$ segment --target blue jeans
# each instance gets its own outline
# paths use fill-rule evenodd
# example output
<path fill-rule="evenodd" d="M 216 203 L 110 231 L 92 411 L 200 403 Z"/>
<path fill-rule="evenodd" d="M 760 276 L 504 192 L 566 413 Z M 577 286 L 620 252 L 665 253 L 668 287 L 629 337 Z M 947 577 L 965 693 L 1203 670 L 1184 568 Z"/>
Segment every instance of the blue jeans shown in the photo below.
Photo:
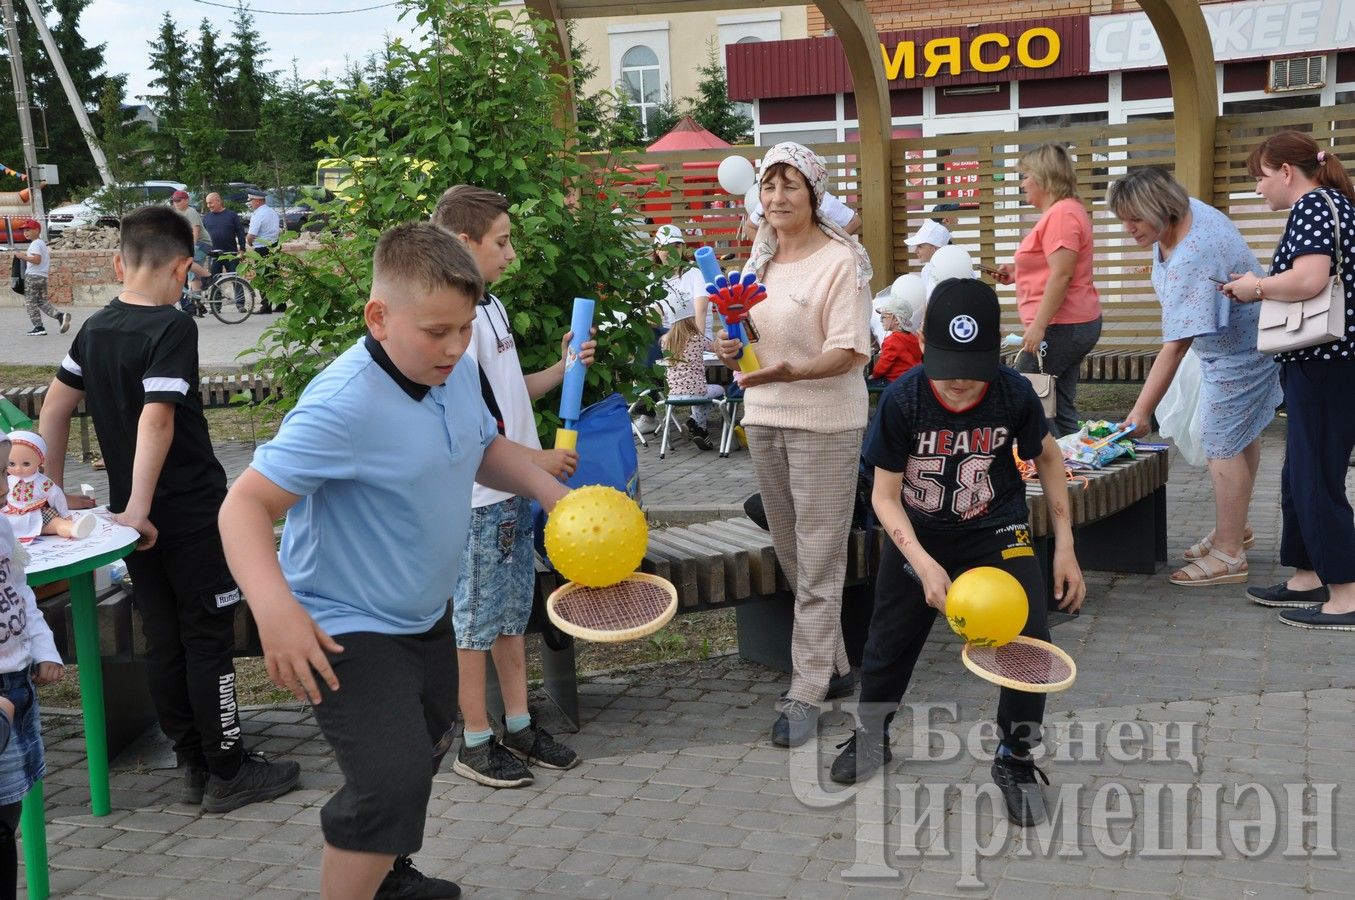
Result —
<path fill-rule="evenodd" d="M 532 609 L 535 570 L 533 538 L 534 528 L 530 504 L 526 499 L 516 497 L 472 510 L 467 546 L 453 596 L 453 619 L 457 648 L 473 650 L 489 650 L 499 635 L 523 635 Z"/>

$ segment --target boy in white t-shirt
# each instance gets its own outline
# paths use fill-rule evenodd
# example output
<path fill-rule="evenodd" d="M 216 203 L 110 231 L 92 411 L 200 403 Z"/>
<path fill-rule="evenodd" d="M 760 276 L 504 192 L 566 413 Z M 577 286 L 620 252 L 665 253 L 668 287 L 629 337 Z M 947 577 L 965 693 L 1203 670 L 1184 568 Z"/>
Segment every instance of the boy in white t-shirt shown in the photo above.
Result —
<path fill-rule="evenodd" d="M 454 772 L 490 787 L 519 787 L 533 782 L 529 763 L 560 770 L 576 766 L 579 757 L 532 721 L 528 710 L 524 634 L 532 606 L 535 576 L 532 514 L 528 500 L 475 484 L 468 544 L 453 596 L 453 616 L 459 673 L 458 698 L 465 725 L 463 744 L 453 765 Z M 479 367 L 482 394 L 503 435 L 537 452 L 537 466 L 562 479 L 574 473 L 578 457 L 574 450 L 541 450 L 531 403 L 561 384 L 564 374 L 564 356 L 571 333 L 561 340 L 561 361 L 541 372 L 523 374 L 505 306 L 487 291 L 477 310 L 469 355 Z M 433 214 L 433 223 L 457 235 L 475 258 L 486 286 L 497 281 L 515 258 L 507 199 L 498 193 L 469 185 L 455 185 L 443 193 Z M 486 654 L 492 656 L 505 707 L 503 739 L 497 740 L 486 711 Z M 578 359 L 586 366 L 592 362 L 596 342 L 584 342 Z"/>
<path fill-rule="evenodd" d="M 72 314 L 58 312 L 48 299 L 48 279 L 50 271 L 50 250 L 41 236 L 41 228 L 32 227 L 25 230 L 25 235 L 30 243 L 27 249 L 19 251 L 16 255 L 28 265 L 24 275 L 24 289 L 25 309 L 32 327 L 26 334 L 30 336 L 45 336 L 47 332 L 42 322 L 41 314 L 45 313 L 59 323 L 61 333 L 66 333 L 71 326 Z"/>

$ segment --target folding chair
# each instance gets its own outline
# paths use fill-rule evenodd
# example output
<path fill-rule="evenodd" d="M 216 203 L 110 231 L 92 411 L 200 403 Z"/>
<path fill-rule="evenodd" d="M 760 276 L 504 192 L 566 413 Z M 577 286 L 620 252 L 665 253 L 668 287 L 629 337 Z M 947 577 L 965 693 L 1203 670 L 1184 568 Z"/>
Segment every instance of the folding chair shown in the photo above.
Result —
<path fill-rule="evenodd" d="M 700 406 L 710 407 L 715 405 L 715 400 L 709 397 L 665 397 L 660 398 L 656 403 L 656 407 L 660 406 L 664 407 L 664 417 L 660 429 L 662 434 L 659 458 L 665 458 L 669 443 L 670 428 L 679 426 L 674 413 L 675 408 L 692 408 Z"/>

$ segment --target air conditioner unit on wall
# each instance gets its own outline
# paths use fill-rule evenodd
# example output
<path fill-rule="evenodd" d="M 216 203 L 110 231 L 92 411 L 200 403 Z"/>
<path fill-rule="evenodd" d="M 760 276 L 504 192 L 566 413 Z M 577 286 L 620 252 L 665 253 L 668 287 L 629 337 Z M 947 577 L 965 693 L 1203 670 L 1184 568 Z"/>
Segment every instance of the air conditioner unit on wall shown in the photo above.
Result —
<path fill-rule="evenodd" d="M 1326 56 L 1312 56 L 1273 60 L 1269 62 L 1268 92 L 1280 92 L 1319 89 L 1325 86 L 1325 78 Z"/>

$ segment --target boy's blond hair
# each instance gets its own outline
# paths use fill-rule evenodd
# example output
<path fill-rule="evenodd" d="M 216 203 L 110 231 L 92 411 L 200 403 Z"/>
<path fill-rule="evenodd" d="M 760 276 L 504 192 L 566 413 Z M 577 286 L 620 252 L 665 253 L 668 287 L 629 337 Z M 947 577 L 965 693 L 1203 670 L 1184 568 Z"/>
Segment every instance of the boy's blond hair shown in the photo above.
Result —
<path fill-rule="evenodd" d="M 509 203 L 503 195 L 487 189 L 471 185 L 459 184 L 448 188 L 440 197 L 432 216 L 432 222 L 456 235 L 464 234 L 476 243 L 480 242 L 499 217 L 508 213 Z"/>
<path fill-rule="evenodd" d="M 408 295 L 413 288 L 425 294 L 448 288 L 464 294 L 474 302 L 483 296 L 485 289 L 477 264 L 467 248 L 455 235 L 432 223 L 416 222 L 396 226 L 386 231 L 379 240 L 374 254 L 372 282 L 374 295 L 380 292 L 386 300 L 397 300 Z"/>

